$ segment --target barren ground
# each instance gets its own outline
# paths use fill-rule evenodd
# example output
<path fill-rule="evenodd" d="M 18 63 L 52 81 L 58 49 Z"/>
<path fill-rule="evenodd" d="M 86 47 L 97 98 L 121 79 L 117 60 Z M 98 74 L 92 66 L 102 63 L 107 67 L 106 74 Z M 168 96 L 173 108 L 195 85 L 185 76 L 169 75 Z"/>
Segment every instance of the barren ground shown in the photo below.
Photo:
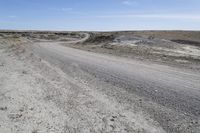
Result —
<path fill-rule="evenodd" d="M 169 32 L 165 31 L 125 32 L 108 32 L 104 33 L 94 32 L 23 32 L 2 31 L 0 34 L 0 132 L 17 133 L 64 132 L 145 132 L 151 133 L 172 132 L 193 132 L 198 133 L 200 130 L 199 118 L 200 114 L 200 73 L 200 32 L 194 32 L 173 31 Z M 82 50 L 72 49 L 77 48 Z"/>

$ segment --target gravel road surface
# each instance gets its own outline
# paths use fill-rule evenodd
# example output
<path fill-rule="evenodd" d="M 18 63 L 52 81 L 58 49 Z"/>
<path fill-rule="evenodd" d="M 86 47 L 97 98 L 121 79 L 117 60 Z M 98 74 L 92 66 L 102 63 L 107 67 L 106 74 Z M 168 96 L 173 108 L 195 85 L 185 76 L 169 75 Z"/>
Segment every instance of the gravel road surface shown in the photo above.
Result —
<path fill-rule="evenodd" d="M 200 73 L 187 70 L 149 63 L 139 62 L 141 61 L 130 60 L 123 58 L 93 53 L 79 50 L 62 46 L 57 43 L 42 42 L 40 43 L 34 44 L 33 51 L 39 55 L 42 58 L 62 69 L 66 73 L 70 74 L 83 80 L 93 87 L 100 88 L 106 94 L 114 98 L 117 102 L 122 103 L 132 110 L 133 112 L 141 109 L 143 113 L 147 114 L 167 132 L 196 132 L 200 131 L 199 119 L 200 117 Z"/>

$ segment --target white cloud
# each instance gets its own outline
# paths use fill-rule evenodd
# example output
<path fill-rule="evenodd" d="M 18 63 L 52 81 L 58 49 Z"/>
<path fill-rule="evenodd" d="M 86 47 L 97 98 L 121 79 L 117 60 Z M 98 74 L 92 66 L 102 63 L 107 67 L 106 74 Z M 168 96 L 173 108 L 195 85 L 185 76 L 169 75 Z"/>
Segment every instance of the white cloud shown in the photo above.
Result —
<path fill-rule="evenodd" d="M 136 1 L 130 0 L 123 0 L 122 3 L 122 4 L 130 6 L 133 5 L 137 5 L 138 3 Z"/>
<path fill-rule="evenodd" d="M 70 8 L 62 7 L 64 8 L 49 8 L 49 10 L 62 13 L 67 14 L 80 15 L 89 15 L 87 13 L 79 11 L 74 10 L 76 9 Z"/>
<path fill-rule="evenodd" d="M 9 18 L 17 18 L 17 16 L 13 15 L 9 16 L 7 17 Z"/>
<path fill-rule="evenodd" d="M 62 7 L 64 8 L 50 8 L 50 10 L 51 10 L 59 12 L 69 12 L 73 10 L 72 8 L 68 8 Z"/>
<path fill-rule="evenodd" d="M 200 20 L 200 15 L 190 15 L 176 14 L 177 15 L 171 14 L 128 14 L 124 15 L 110 15 L 98 16 L 98 18 L 147 18 L 162 19 L 179 19 L 194 20 Z"/>
<path fill-rule="evenodd" d="M 122 3 L 125 5 L 131 5 L 131 2 L 129 1 L 123 1 Z"/>
<path fill-rule="evenodd" d="M 64 12 L 71 11 L 74 9 L 70 8 L 61 8 L 60 10 Z"/>

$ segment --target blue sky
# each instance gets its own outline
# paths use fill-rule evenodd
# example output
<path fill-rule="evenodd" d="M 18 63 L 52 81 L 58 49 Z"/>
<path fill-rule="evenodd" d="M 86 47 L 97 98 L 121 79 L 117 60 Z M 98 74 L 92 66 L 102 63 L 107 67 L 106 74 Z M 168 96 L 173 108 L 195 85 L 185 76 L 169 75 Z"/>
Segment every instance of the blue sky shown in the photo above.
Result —
<path fill-rule="evenodd" d="M 94 30 L 102 31 L 117 30 L 185 30 L 200 30 L 200 0 L 0 0 L 0 29 L 12 29 L 39 30 L 76 30 L 85 30 L 89 31 Z"/>

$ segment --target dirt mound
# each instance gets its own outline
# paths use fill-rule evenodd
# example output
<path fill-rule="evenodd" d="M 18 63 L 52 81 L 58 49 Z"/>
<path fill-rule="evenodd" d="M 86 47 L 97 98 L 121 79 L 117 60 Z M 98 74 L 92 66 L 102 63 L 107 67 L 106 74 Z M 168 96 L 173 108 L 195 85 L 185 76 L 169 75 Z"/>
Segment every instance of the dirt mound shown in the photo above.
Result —
<path fill-rule="evenodd" d="M 171 40 L 171 41 L 181 44 L 187 44 L 196 46 L 200 46 L 200 42 L 196 41 L 185 40 L 181 40 L 177 39 L 179 40 Z"/>
<path fill-rule="evenodd" d="M 20 38 L 24 38 L 35 41 L 67 41 L 73 39 L 78 39 L 82 38 L 83 35 L 79 33 L 75 32 L 41 32 L 37 31 L 33 32 L 32 31 L 26 32 L 21 32 L 15 31 L 17 32 L 11 31 L 0 31 L 0 38 L 1 36 L 4 37 L 11 37 Z"/>
<path fill-rule="evenodd" d="M 89 36 L 91 37 L 86 41 L 84 42 L 89 43 L 106 43 L 113 42 L 115 38 L 115 36 L 110 34 L 97 34 L 93 33 Z"/>

